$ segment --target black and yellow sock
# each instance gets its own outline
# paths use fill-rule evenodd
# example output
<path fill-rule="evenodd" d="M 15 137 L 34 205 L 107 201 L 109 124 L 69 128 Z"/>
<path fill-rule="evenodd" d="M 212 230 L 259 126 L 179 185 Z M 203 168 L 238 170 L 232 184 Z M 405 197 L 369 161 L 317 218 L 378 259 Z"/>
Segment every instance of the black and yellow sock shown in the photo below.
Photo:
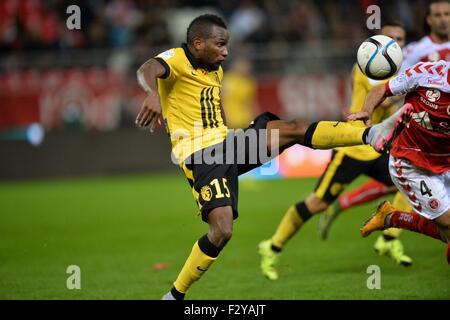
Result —
<path fill-rule="evenodd" d="M 171 291 L 175 298 L 179 297 L 182 299 L 187 291 L 193 283 L 199 279 L 217 258 L 221 250 L 209 241 L 207 235 L 205 235 L 195 243 L 190 254 L 177 278 Z"/>
<path fill-rule="evenodd" d="M 290 207 L 285 214 L 276 231 L 272 238 L 272 250 L 277 252 L 281 251 L 283 247 L 286 243 L 298 230 L 311 216 L 311 214 L 303 201 L 293 206 Z"/>
<path fill-rule="evenodd" d="M 367 134 L 369 130 L 361 121 L 348 122 L 330 121 L 320 121 L 310 125 L 305 134 L 304 141 L 304 145 L 316 149 L 331 149 L 337 147 L 351 146 L 365 144 Z"/>

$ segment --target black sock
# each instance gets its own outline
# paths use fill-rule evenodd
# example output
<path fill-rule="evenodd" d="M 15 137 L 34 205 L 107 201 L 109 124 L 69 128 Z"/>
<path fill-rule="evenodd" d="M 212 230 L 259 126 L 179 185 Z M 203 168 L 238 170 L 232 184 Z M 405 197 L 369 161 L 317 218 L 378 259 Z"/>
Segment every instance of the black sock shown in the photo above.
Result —
<path fill-rule="evenodd" d="M 308 208 L 306 206 L 304 201 L 301 202 L 296 204 L 295 206 L 297 211 L 303 222 L 305 222 L 312 217 L 312 215 Z"/>
<path fill-rule="evenodd" d="M 385 241 L 391 241 L 396 239 L 397 238 L 389 235 L 387 235 L 383 234 L 383 237 Z"/>
<path fill-rule="evenodd" d="M 176 300 L 184 300 L 185 294 L 180 292 L 174 287 L 172 287 L 171 291 L 170 291 L 173 296 Z"/>
<path fill-rule="evenodd" d="M 201 237 L 198 241 L 198 245 L 202 252 L 209 256 L 213 258 L 216 258 L 219 254 L 221 250 L 221 248 L 216 247 L 209 239 L 206 234 L 205 235 Z"/>
<path fill-rule="evenodd" d="M 271 250 L 278 253 L 281 252 L 281 248 L 278 247 L 272 244 L 271 246 Z"/>
<path fill-rule="evenodd" d="M 368 128 L 364 131 L 362 141 L 363 139 L 363 143 L 368 144 L 370 143 L 367 141 L 367 137 L 369 132 L 371 128 L 370 127 Z"/>
<path fill-rule="evenodd" d="M 315 122 L 311 124 L 307 129 L 304 136 L 304 141 L 303 145 L 310 148 L 313 148 L 312 143 L 312 138 L 318 124 L 318 122 Z"/>

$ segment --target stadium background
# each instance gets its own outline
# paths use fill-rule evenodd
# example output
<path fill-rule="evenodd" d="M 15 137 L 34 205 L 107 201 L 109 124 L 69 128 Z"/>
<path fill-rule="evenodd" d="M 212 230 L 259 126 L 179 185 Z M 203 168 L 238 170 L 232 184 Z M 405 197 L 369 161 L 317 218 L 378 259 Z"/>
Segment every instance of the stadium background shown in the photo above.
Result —
<path fill-rule="evenodd" d="M 341 0 L 337 1 L 243 1 L 115 0 L 80 1 L 6 0 L 0 2 L 0 241 L 0 298 L 157 298 L 169 287 L 193 239 L 206 228 L 194 215 L 195 209 L 188 187 L 177 167 L 171 163 L 169 141 L 162 128 L 153 136 L 134 127 L 134 120 L 144 96 L 136 81 L 135 71 L 149 57 L 183 42 L 187 25 L 195 16 L 207 12 L 217 13 L 227 20 L 231 33 L 230 56 L 224 67 L 226 75 L 234 60 L 245 59 L 251 63 L 255 102 L 250 112 L 271 111 L 286 118 L 301 117 L 311 120 L 338 119 L 350 100 L 349 75 L 358 45 L 371 34 L 366 27 L 366 7 L 379 4 L 383 16 L 400 20 L 406 26 L 409 42 L 424 35 L 423 18 L 426 1 Z M 359 239 L 358 228 L 376 204 L 363 206 L 344 216 L 328 242 L 318 242 L 313 221 L 292 244 L 285 262 L 286 279 L 276 284 L 269 284 L 259 276 L 255 246 L 258 241 L 270 234 L 287 206 L 309 193 L 317 177 L 329 158 L 329 152 L 317 152 L 298 147 L 286 152 L 281 159 L 279 176 L 302 178 L 243 182 L 240 207 L 242 213 L 232 242 L 219 265 L 193 289 L 192 298 L 279 299 L 364 298 L 450 298 L 448 274 L 440 244 L 415 234 L 404 234 L 405 244 L 415 259 L 416 265 L 406 271 L 395 266 L 385 258 L 374 256 L 370 242 Z M 386 289 L 379 292 L 367 290 L 365 268 L 372 264 L 381 265 Z M 83 290 L 67 291 L 65 268 L 71 264 L 81 265 Z M 68 5 L 77 4 L 81 10 L 81 30 L 69 30 L 66 25 Z"/>

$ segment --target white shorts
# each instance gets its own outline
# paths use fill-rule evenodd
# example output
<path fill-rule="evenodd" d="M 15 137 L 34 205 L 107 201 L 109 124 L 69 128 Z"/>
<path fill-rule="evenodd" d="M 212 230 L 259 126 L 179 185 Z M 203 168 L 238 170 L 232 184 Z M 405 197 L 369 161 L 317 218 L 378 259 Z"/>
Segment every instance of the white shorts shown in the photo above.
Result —
<path fill-rule="evenodd" d="M 450 170 L 442 174 L 435 174 L 417 167 L 413 165 L 410 161 L 390 156 L 389 163 L 389 170 L 392 180 L 397 187 L 403 194 L 415 211 L 422 216 L 428 219 L 433 220 L 445 213 L 450 207 Z"/>

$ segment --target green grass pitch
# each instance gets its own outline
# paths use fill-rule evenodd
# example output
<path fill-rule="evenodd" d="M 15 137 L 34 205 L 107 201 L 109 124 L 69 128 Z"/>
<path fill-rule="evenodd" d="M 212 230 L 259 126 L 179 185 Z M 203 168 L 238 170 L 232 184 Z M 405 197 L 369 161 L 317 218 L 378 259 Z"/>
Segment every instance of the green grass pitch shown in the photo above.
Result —
<path fill-rule="evenodd" d="M 195 241 L 207 231 L 207 225 L 195 216 L 196 210 L 189 186 L 181 172 L 177 174 L 94 178 L 83 178 L 28 182 L 0 182 L 0 299 L 159 299 L 171 286 Z M 204 277 L 191 288 L 186 299 L 450 299 L 450 269 L 445 260 L 445 244 L 415 233 L 403 232 L 402 238 L 407 251 L 414 259 L 414 265 L 408 268 L 397 266 L 388 258 L 377 256 L 372 247 L 377 234 L 364 239 L 359 236 L 359 228 L 375 207 L 375 202 L 344 213 L 336 222 L 327 241 L 320 241 L 317 236 L 317 217 L 313 217 L 291 241 L 284 250 L 280 266 L 281 278 L 274 283 L 262 277 L 259 270 L 259 257 L 256 250 L 257 243 L 271 235 L 288 206 L 306 196 L 313 187 L 317 179 L 287 179 L 283 180 L 244 182 L 240 185 L 240 218 L 235 222 L 233 238 Z M 66 286 L 68 265 L 78 265 L 81 270 L 81 290 L 69 290 Z M 369 276 L 366 269 L 371 265 L 379 265 L 381 272 L 381 290 L 369 290 L 366 283 Z M 158 262 L 168 263 L 168 269 L 155 271 L 151 268 Z"/>

